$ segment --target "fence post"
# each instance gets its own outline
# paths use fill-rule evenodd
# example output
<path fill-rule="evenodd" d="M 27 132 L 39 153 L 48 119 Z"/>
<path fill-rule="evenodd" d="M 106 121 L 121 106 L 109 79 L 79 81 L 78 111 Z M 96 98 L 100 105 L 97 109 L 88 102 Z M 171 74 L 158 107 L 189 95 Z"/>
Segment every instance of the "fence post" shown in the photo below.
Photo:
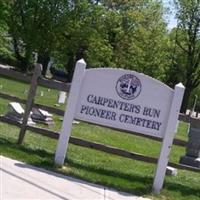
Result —
<path fill-rule="evenodd" d="M 22 144 L 25 134 L 27 126 L 27 123 L 30 112 L 31 111 L 34 100 L 36 94 L 37 86 L 37 81 L 39 77 L 41 74 L 42 69 L 42 65 L 40 64 L 36 64 L 32 78 L 31 82 L 31 86 L 29 90 L 28 97 L 26 104 L 25 112 L 23 118 L 21 129 L 19 135 L 18 142 L 16 143 L 21 144 Z"/>

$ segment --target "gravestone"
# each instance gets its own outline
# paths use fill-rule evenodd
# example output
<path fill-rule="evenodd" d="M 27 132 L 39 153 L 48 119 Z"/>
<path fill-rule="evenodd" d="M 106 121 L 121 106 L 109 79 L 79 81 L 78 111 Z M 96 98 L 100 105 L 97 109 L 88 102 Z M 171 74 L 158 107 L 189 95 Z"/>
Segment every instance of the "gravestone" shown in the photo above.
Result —
<path fill-rule="evenodd" d="M 64 104 L 66 100 L 66 92 L 62 91 L 60 91 L 58 97 L 58 103 L 60 104 Z"/>
<path fill-rule="evenodd" d="M 33 106 L 32 111 L 31 117 L 34 122 L 42 123 L 47 125 L 51 125 L 54 124 L 53 117 L 52 119 L 53 115 L 46 111 L 41 109 L 35 108 Z"/>
<path fill-rule="evenodd" d="M 17 102 L 11 102 L 8 104 L 8 108 L 9 110 L 4 116 L 9 119 L 14 121 L 22 123 L 23 116 L 24 114 L 24 110 L 22 106 Z M 35 125 L 35 124 L 32 120 L 30 116 L 29 117 L 27 123 L 29 125 Z"/>
<path fill-rule="evenodd" d="M 186 155 L 182 156 L 180 160 L 180 163 L 186 165 L 188 165 L 194 167 L 200 168 L 200 127 L 194 126 L 192 123 L 189 130 L 188 139 L 188 143 L 186 149 Z"/>

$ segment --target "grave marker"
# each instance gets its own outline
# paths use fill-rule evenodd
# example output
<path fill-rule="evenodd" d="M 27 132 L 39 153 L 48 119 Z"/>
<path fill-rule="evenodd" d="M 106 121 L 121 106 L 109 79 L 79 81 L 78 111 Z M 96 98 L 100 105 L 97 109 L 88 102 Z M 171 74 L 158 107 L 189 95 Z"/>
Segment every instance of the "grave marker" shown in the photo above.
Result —
<path fill-rule="evenodd" d="M 66 99 L 66 92 L 62 91 L 59 91 L 58 98 L 58 103 L 60 104 L 64 104 Z"/>

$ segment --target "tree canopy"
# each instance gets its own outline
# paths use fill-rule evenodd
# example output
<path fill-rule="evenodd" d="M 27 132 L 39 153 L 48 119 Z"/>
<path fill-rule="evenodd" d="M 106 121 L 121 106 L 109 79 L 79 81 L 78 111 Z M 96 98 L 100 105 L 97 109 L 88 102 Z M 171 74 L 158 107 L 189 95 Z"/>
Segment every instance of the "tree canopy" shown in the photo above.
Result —
<path fill-rule="evenodd" d="M 163 67 L 166 57 L 163 47 L 166 46 L 166 25 L 163 19 L 163 9 L 161 4 L 156 0 L 132 0 L 128 1 L 120 0 L 105 0 L 99 1 L 77 0 L 70 1 L 64 0 L 10 0 L 4 2 L 8 8 L 6 9 L 8 13 L 6 23 L 9 35 L 12 39 L 13 48 L 21 70 L 27 70 L 34 62 L 34 54 L 38 55 L 38 62 L 41 62 L 44 66 L 43 74 L 45 75 L 47 65 L 51 57 L 55 62 L 64 67 L 72 74 L 76 60 L 82 57 L 85 59 L 90 67 L 118 67 L 138 70 L 153 76 L 162 77 Z"/>
<path fill-rule="evenodd" d="M 177 11 L 178 26 L 172 30 L 167 30 L 167 25 L 164 18 L 164 9 L 161 0 L 69 0 L 0 0 L 0 60 L 3 60 L 4 55 L 9 55 L 8 58 L 13 59 L 13 54 L 20 70 L 25 71 L 30 70 L 35 61 L 43 64 L 43 74 L 45 77 L 47 67 L 52 59 L 54 67 L 66 69 L 70 80 L 73 74 L 75 63 L 78 59 L 83 58 L 86 60 L 88 67 L 111 67 L 135 70 L 146 74 L 161 80 L 173 87 L 176 83 L 181 82 L 185 83 L 186 89 L 182 111 L 185 111 L 191 94 L 200 82 L 200 43 L 199 39 L 200 15 L 200 4 L 199 0 L 175 0 Z"/>
<path fill-rule="evenodd" d="M 182 112 L 185 112 L 188 104 L 189 99 L 193 90 L 200 84 L 200 0 L 177 0 L 175 1 L 177 8 L 177 12 L 178 26 L 176 30 L 175 41 L 177 46 L 176 57 L 174 65 L 175 67 L 180 66 L 176 69 L 181 69 L 181 71 L 179 70 L 176 72 L 178 73 L 182 72 L 182 81 L 185 85 L 186 88 L 182 106 Z"/>

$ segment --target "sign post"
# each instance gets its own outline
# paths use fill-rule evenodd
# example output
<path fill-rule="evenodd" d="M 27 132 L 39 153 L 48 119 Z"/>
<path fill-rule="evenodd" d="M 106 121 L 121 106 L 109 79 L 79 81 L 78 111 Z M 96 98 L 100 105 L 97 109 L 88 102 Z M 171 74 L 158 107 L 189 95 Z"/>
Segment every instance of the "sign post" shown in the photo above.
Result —
<path fill-rule="evenodd" d="M 156 193 L 160 193 L 160 191 L 162 188 L 166 171 L 167 166 L 170 152 L 173 142 L 175 131 L 177 124 L 179 113 L 183 96 L 185 88 L 181 83 L 180 83 L 175 86 L 174 94 L 170 111 L 169 118 L 166 129 L 163 141 L 159 158 L 156 172 L 153 185 L 153 192 Z"/>
<path fill-rule="evenodd" d="M 72 123 L 74 118 L 76 106 L 77 106 L 78 98 L 81 87 L 82 81 L 84 75 L 85 67 L 86 69 L 86 64 L 84 60 L 79 60 L 76 64 L 76 70 L 75 70 L 69 95 L 68 102 L 66 107 L 66 111 L 64 116 L 63 123 L 57 147 L 55 157 L 55 164 L 59 166 L 62 166 L 64 163 L 64 161 L 68 145 L 69 138 L 71 133 Z"/>
<path fill-rule="evenodd" d="M 153 185 L 153 190 L 155 193 L 159 193 L 162 187 L 165 175 L 168 159 L 172 144 L 184 91 L 184 87 L 181 83 L 175 86 L 174 90 L 161 82 L 143 74 L 134 71 L 108 68 L 86 69 L 86 63 L 82 60 L 77 62 L 71 88 L 67 106 L 55 156 L 55 163 L 58 165 L 63 165 L 71 130 L 73 119 L 75 119 L 91 123 L 108 127 L 113 127 L 117 129 L 140 133 L 160 138 L 163 138 L 163 142 Z"/>

